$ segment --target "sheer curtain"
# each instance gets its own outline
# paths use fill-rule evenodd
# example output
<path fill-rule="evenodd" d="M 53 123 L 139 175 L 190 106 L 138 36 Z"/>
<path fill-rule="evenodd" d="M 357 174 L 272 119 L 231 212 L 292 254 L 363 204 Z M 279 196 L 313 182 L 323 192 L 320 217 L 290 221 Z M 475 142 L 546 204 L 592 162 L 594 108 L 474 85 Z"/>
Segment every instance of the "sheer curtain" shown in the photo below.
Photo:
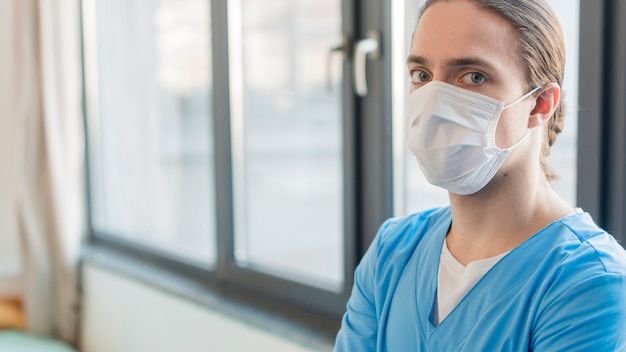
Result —
<path fill-rule="evenodd" d="M 79 11 L 79 0 L 12 0 L 15 13 L 14 49 L 15 110 L 15 190 L 18 230 L 22 246 L 23 294 L 28 329 L 35 333 L 58 338 L 75 343 L 79 313 L 79 297 L 77 287 L 77 270 L 83 221 L 83 150 L 81 108 L 81 79 Z"/>

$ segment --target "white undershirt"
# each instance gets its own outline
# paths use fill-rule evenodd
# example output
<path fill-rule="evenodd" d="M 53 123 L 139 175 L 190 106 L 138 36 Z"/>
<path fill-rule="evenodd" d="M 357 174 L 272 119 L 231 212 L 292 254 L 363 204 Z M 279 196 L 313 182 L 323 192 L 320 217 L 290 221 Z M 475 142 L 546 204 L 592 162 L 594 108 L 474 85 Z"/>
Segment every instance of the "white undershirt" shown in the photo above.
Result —
<path fill-rule="evenodd" d="M 506 252 L 497 256 L 480 260 L 474 261 L 465 266 L 452 256 L 448 249 L 446 240 L 444 241 L 440 257 L 438 276 L 438 284 L 436 302 L 433 317 L 433 324 L 436 326 L 452 311 L 461 300 L 480 279 L 503 257 L 510 252 Z"/>

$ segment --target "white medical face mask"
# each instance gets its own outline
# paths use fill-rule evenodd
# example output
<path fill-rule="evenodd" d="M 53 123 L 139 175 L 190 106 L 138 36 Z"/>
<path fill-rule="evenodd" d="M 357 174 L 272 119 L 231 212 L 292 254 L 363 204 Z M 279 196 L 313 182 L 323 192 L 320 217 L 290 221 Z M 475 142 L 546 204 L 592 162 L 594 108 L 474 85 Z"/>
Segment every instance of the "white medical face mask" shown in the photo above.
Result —
<path fill-rule="evenodd" d="M 482 189 L 493 177 L 511 151 L 529 135 L 532 129 L 528 131 L 519 141 L 509 148 L 501 149 L 495 145 L 495 130 L 502 111 L 520 102 L 542 87 L 538 87 L 508 105 L 495 99 L 439 81 L 431 81 L 409 95 L 408 109 L 407 142 L 409 148 L 416 157 L 421 170 L 430 183 L 460 195 L 467 195 L 475 193 Z"/>

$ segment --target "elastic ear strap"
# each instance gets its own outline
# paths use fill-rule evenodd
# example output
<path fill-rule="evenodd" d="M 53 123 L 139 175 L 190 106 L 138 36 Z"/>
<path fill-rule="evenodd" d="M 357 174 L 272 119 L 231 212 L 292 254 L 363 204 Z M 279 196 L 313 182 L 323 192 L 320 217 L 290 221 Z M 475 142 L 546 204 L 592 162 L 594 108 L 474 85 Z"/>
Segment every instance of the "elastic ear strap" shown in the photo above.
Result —
<path fill-rule="evenodd" d="M 544 87 L 542 86 L 538 86 L 521 97 L 514 101 L 503 107 L 503 110 L 505 110 L 513 106 L 527 98 L 540 89 Z"/>
<path fill-rule="evenodd" d="M 533 128 L 528 129 L 526 133 L 515 143 L 511 146 L 505 149 L 511 150 L 511 151 L 520 144 L 533 132 L 537 129 L 537 127 L 533 127 Z"/>

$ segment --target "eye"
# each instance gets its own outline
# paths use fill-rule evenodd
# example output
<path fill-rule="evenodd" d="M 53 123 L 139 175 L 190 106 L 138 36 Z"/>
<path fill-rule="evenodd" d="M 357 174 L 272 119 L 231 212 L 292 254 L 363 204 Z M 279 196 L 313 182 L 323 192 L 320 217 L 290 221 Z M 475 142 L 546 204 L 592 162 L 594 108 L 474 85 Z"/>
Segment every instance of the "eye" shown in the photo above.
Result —
<path fill-rule="evenodd" d="M 464 83 L 471 85 L 477 85 L 482 83 L 486 81 L 486 77 L 482 74 L 477 72 L 471 72 L 462 76 L 461 79 Z"/>
<path fill-rule="evenodd" d="M 431 79 L 429 74 L 424 71 L 420 70 L 416 70 L 411 72 L 410 73 L 411 80 L 413 84 L 419 84 L 430 80 Z"/>

